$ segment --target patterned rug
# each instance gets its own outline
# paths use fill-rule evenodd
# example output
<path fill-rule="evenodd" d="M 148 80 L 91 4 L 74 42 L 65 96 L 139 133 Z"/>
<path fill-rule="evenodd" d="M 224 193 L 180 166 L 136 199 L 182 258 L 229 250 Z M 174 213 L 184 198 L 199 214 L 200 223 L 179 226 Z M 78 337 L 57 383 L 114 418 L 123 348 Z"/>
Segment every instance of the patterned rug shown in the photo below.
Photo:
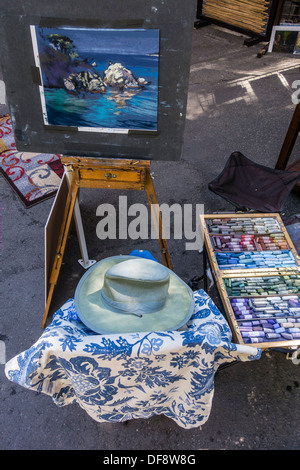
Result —
<path fill-rule="evenodd" d="M 11 118 L 8 114 L 0 117 L 0 169 L 2 174 L 14 190 L 26 207 L 29 207 L 55 195 L 59 186 L 63 172 L 63 167 L 60 161 L 60 156 L 56 154 L 50 154 L 23 152 L 18 152 L 16 148 L 11 122 Z"/>

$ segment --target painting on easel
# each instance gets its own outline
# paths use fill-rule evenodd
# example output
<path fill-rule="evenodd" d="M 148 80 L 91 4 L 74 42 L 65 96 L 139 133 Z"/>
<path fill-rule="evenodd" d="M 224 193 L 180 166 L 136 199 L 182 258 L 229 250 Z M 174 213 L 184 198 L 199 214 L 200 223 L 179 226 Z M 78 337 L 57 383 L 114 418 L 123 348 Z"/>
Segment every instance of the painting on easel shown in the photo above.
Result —
<path fill-rule="evenodd" d="M 188 94 L 195 9 L 195 0 L 174 0 L 170 1 L 154 0 L 87 0 L 80 2 L 69 0 L 46 2 L 39 0 L 27 0 L 22 3 L 22 15 L 19 8 L 20 0 L 11 0 L 3 5 L 1 12 L 0 40 L 3 45 L 1 53 L 1 70 L 6 87 L 6 99 L 11 111 L 13 128 L 18 151 L 57 154 L 94 158 L 120 158 L 124 159 L 177 161 L 182 158 Z"/>
<path fill-rule="evenodd" d="M 31 26 L 31 35 L 36 64 L 39 68 L 41 77 L 40 94 L 45 125 L 74 127 L 83 131 L 124 133 L 130 130 L 157 131 L 158 95 L 159 29 L 100 29 L 65 27 L 54 28 Z"/>

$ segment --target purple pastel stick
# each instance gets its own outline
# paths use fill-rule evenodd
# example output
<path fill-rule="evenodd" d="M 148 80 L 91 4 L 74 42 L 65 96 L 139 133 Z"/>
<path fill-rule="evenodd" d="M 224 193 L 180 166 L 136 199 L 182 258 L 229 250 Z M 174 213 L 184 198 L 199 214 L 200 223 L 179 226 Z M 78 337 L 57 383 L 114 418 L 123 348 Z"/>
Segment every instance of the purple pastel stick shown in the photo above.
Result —
<path fill-rule="evenodd" d="M 293 339 L 293 335 L 289 333 L 281 333 L 281 336 L 286 339 L 291 340 Z"/>

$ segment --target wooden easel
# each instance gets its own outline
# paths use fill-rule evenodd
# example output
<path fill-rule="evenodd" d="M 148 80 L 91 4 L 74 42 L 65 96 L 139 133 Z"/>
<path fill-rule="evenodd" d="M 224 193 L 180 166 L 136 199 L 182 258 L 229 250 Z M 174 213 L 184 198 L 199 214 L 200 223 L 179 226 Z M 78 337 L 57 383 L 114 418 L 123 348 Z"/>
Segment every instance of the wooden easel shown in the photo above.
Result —
<path fill-rule="evenodd" d="M 107 159 L 83 157 L 61 157 L 61 161 L 69 177 L 69 188 L 59 235 L 56 252 L 49 281 L 49 288 L 47 297 L 45 310 L 42 322 L 42 328 L 45 327 L 46 322 L 55 286 L 57 283 L 60 270 L 76 202 L 79 188 L 98 188 L 130 190 L 144 190 L 146 191 L 157 233 L 159 243 L 164 265 L 172 270 L 172 265 L 166 240 L 163 233 L 161 214 L 158 209 L 158 204 L 150 171 L 150 161 L 146 160 Z"/>

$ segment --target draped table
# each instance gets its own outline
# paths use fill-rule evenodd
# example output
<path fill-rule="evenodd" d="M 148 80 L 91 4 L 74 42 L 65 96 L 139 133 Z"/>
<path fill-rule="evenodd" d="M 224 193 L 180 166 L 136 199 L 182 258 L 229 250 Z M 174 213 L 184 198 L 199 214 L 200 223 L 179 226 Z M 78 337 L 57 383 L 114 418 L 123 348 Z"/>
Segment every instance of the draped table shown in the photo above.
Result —
<path fill-rule="evenodd" d="M 44 331 L 40 338 L 27 350 L 10 359 L 5 366 L 5 372 L 8 379 L 28 389 L 50 395 L 57 406 L 63 406 L 77 402 L 95 421 L 116 423 L 138 418 L 149 418 L 154 415 L 164 415 L 173 420 L 181 427 L 187 429 L 201 426 L 209 419 L 214 391 L 214 377 L 217 370 L 221 365 L 235 361 L 246 361 L 259 360 L 262 351 L 258 348 L 233 343 L 231 331 L 226 320 L 207 293 L 202 290 L 193 292 L 195 303 L 194 313 L 183 329 L 175 331 L 160 331 L 140 333 L 102 335 L 96 334 L 85 326 L 79 319 L 76 313 L 73 299 L 68 300 L 54 315 L 51 323 Z"/>

